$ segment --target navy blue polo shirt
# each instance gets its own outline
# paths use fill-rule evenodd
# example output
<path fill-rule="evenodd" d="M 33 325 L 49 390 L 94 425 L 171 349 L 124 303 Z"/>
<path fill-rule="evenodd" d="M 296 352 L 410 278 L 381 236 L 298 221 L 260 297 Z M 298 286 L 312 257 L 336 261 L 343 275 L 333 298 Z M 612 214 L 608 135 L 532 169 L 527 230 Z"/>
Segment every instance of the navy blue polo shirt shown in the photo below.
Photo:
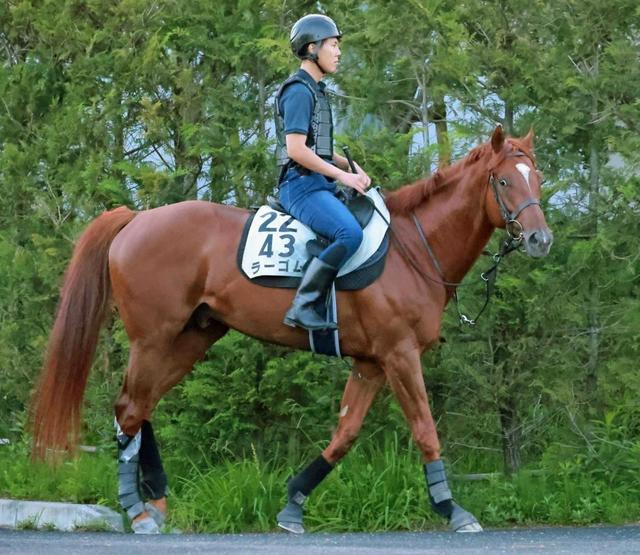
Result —
<path fill-rule="evenodd" d="M 280 99 L 280 110 L 284 118 L 284 131 L 285 135 L 293 133 L 307 135 L 310 127 L 314 105 L 314 97 L 310 90 L 303 84 L 298 82 L 294 82 L 286 87 L 283 92 Z M 314 89 L 323 93 L 326 85 L 323 81 L 317 82 L 305 71 L 301 69 L 296 73 Z"/>

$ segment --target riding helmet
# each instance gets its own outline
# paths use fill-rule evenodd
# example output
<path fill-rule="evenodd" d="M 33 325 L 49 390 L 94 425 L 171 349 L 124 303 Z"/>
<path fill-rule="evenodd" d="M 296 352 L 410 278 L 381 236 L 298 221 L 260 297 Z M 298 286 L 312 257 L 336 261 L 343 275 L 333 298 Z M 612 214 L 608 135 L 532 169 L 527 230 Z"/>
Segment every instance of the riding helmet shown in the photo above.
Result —
<path fill-rule="evenodd" d="M 306 53 L 306 47 L 308 44 L 324 40 L 328 38 L 341 38 L 342 34 L 333 20 L 326 16 L 319 14 L 310 14 L 301 18 L 293 25 L 290 35 L 290 42 L 293 53 L 301 60 L 312 57 Z"/>

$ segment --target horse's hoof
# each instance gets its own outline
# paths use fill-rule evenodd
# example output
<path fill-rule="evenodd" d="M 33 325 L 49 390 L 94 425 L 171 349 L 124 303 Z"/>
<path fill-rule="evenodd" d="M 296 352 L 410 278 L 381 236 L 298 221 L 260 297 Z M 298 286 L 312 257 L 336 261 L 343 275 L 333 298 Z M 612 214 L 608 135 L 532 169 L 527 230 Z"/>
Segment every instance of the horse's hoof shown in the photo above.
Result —
<path fill-rule="evenodd" d="M 155 506 L 151 503 L 147 502 L 145 505 L 145 509 L 160 529 L 164 524 L 166 519 L 166 515 Z"/>
<path fill-rule="evenodd" d="M 279 527 L 288 532 L 295 534 L 303 534 L 305 531 L 303 525 L 303 512 L 302 505 L 291 501 L 289 501 L 285 507 L 277 516 L 277 523 Z"/>
<path fill-rule="evenodd" d="M 285 522 L 278 521 L 278 526 L 282 529 L 288 532 L 295 534 L 304 534 L 305 532 L 304 528 L 303 528 L 302 524 L 297 523 Z"/>
<path fill-rule="evenodd" d="M 455 531 L 457 533 L 472 533 L 481 532 L 484 530 L 483 529 L 479 523 L 475 522 L 475 523 L 468 524 L 463 526 Z"/>
<path fill-rule="evenodd" d="M 454 502 L 453 505 L 453 510 L 449 522 L 449 526 L 452 531 L 461 533 L 478 532 L 484 531 L 472 513 L 465 510 Z"/>
<path fill-rule="evenodd" d="M 155 521 L 151 516 L 148 516 L 139 520 L 132 522 L 131 527 L 135 534 L 146 534 L 144 535 L 161 534 L 160 528 Z"/>

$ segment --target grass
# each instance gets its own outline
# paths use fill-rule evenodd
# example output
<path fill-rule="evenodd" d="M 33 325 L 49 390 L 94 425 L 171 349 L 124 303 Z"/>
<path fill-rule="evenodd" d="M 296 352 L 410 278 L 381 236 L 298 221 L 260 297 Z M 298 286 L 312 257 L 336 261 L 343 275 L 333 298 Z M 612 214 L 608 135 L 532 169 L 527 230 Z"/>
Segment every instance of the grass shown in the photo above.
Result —
<path fill-rule="evenodd" d="M 640 520 L 640 501 L 638 476 L 632 473 L 610 477 L 600 469 L 593 471 L 578 459 L 546 468 L 544 472 L 534 474 L 524 471 L 510 478 L 499 477 L 486 481 L 467 482 L 460 479 L 450 480 L 457 501 L 476 516 L 484 526 L 499 527 L 518 525 L 549 525 L 605 523 L 620 523 Z M 390 436 L 381 447 L 370 444 L 357 445 L 316 490 L 305 505 L 305 525 L 308 530 L 329 532 L 446 529 L 445 523 L 429 509 L 421 463 L 413 444 L 399 442 L 396 436 Z M 300 467 L 289 468 L 276 461 L 262 461 L 255 455 L 250 459 L 220 463 L 186 466 L 182 460 L 173 473 L 171 461 L 167 468 L 171 487 L 169 525 L 187 532 L 262 532 L 275 530 L 275 516 L 285 502 L 287 479 L 310 461 L 300 461 Z M 23 446 L 0 448 L 0 497 L 96 503 L 118 508 L 115 453 L 82 454 L 54 469 L 44 465 L 31 463 Z M 456 474 L 469 470 L 455 467 Z"/>
<path fill-rule="evenodd" d="M 74 527 L 74 531 L 79 532 L 111 532 L 112 528 L 104 521 L 96 520 L 96 521 L 85 523 L 87 524 L 78 525 Z"/>
<path fill-rule="evenodd" d="M 60 466 L 52 467 L 44 463 L 31 461 L 26 446 L 19 444 L 0 447 L 0 496 L 9 498 L 78 503 L 101 504 L 117 509 L 117 478 L 114 460 L 107 453 L 93 454 L 81 454 L 79 457 L 64 461 Z"/>
<path fill-rule="evenodd" d="M 31 517 L 20 521 L 16 525 L 17 530 L 24 530 L 28 531 L 33 530 L 38 530 L 38 519 L 35 517 Z"/>

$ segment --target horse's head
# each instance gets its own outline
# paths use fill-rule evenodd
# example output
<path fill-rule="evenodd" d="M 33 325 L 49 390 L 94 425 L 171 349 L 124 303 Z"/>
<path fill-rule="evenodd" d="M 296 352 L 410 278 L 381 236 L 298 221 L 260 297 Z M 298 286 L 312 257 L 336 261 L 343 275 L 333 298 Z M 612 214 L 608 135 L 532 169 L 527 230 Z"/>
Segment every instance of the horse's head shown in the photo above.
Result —
<path fill-rule="evenodd" d="M 491 139 L 492 155 L 489 164 L 489 181 L 485 199 L 488 217 L 494 226 L 505 229 L 513 238 L 523 241 L 526 252 L 532 257 L 542 257 L 547 255 L 553 241 L 553 235 L 547 224 L 540 205 L 541 180 L 533 158 L 533 130 L 521 139 L 506 139 L 502 127 L 498 126 L 493 133 Z"/>

